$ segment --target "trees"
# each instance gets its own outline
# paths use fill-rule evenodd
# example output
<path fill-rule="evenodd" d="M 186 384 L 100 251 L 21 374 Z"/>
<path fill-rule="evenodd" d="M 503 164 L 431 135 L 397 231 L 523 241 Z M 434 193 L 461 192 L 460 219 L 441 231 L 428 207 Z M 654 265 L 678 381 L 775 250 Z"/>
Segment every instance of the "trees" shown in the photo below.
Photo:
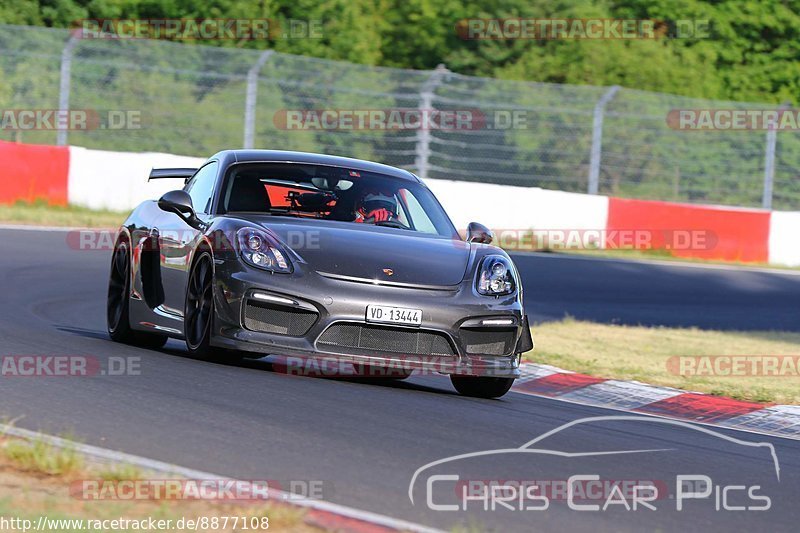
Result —
<path fill-rule="evenodd" d="M 189 0 L 0 0 L 0 23 L 67 27 L 78 19 L 91 18 L 271 18 L 287 28 L 291 21 L 322 21 L 321 38 L 275 38 L 267 40 L 217 41 L 205 44 L 249 48 L 272 48 L 283 52 L 376 65 L 432 70 L 439 62 L 462 74 L 573 84 L 614 85 L 706 98 L 777 103 L 794 100 L 800 89 L 800 2 L 796 0 L 727 0 L 711 3 L 695 0 L 624 0 L 612 3 L 596 0 L 353 0 L 213 0 L 201 3 Z M 468 18 L 512 18 L 625 18 L 667 20 L 709 20 L 710 38 L 644 40 L 462 41 L 454 30 L 458 21 Z"/>

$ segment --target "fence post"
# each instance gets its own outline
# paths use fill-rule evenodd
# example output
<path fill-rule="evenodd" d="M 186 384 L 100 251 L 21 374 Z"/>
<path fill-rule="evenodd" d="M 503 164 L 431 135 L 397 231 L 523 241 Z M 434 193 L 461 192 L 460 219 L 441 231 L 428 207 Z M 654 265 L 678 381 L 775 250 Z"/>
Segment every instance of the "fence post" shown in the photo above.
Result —
<path fill-rule="evenodd" d="M 59 96 L 58 108 L 61 113 L 68 110 L 70 105 L 71 73 L 73 54 L 74 49 L 79 39 L 79 30 L 71 33 L 69 38 L 62 51 L 60 73 Z M 68 130 L 65 128 L 59 128 L 57 132 L 56 144 L 60 146 L 66 145 L 68 141 Z"/>
<path fill-rule="evenodd" d="M 769 124 L 766 135 L 765 158 L 764 181 L 763 185 L 762 206 L 765 209 L 772 209 L 774 183 L 775 165 L 775 161 L 777 138 L 777 123 L 775 126 Z M 778 110 L 779 114 L 783 111 L 791 107 L 791 103 L 785 102 L 779 106 Z"/>
<path fill-rule="evenodd" d="M 774 172 L 775 155 L 777 136 L 777 132 L 775 128 L 769 127 L 766 134 L 765 161 L 762 203 L 764 209 L 772 209 L 773 192 Z"/>
<path fill-rule="evenodd" d="M 611 100 L 621 87 L 615 85 L 610 88 L 598 101 L 595 106 L 593 114 L 593 122 L 592 139 L 588 180 L 588 194 L 598 194 L 599 190 L 599 174 L 601 158 L 602 134 L 605 107 Z"/>
<path fill-rule="evenodd" d="M 415 161 L 415 166 L 418 176 L 422 179 L 426 179 L 428 174 L 428 162 L 430 154 L 430 141 L 431 137 L 429 129 L 423 126 L 417 129 L 415 150 L 416 154 Z M 420 101 L 418 109 L 422 114 L 428 113 L 432 109 L 434 93 L 443 80 L 444 75 L 449 72 L 444 64 L 439 64 L 422 87 L 420 93 Z M 421 120 L 421 124 L 425 124 L 426 120 Z"/>
<path fill-rule="evenodd" d="M 250 149 L 254 148 L 255 128 L 255 120 L 257 97 L 258 80 L 259 74 L 263 66 L 273 53 L 273 50 L 265 50 L 260 54 L 256 63 L 249 70 L 247 76 L 246 97 L 244 119 L 244 131 L 243 148 Z"/>

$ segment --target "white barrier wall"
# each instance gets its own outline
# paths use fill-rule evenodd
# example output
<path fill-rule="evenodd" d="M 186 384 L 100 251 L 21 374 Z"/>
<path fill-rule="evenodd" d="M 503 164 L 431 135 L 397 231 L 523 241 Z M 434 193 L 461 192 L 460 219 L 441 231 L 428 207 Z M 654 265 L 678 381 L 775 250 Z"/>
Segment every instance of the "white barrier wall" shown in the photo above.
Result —
<path fill-rule="evenodd" d="M 70 204 L 96 209 L 106 209 L 118 211 L 126 211 L 131 210 L 143 201 L 149 199 L 157 199 L 166 192 L 183 186 L 182 181 L 173 179 L 155 180 L 148 183 L 147 179 L 152 168 L 161 168 L 199 167 L 205 160 L 200 158 L 159 153 L 133 153 L 92 150 L 79 147 L 70 147 L 70 163 L 68 177 L 68 200 Z"/>
<path fill-rule="evenodd" d="M 469 222 L 477 221 L 495 230 L 525 231 L 530 230 L 606 230 L 608 223 L 609 197 L 523 187 L 516 187 L 481 183 L 430 179 L 425 182 L 439 199 L 459 230 L 464 230 Z M 177 180 L 158 180 L 148 183 L 147 178 L 152 168 L 187 167 L 198 167 L 205 161 L 200 158 L 159 153 L 132 153 L 91 150 L 79 147 L 70 147 L 70 159 L 68 175 L 68 203 L 96 209 L 130 210 L 146 199 L 156 199 L 166 192 L 183 185 Z M 769 238 L 769 262 L 773 264 L 800 266 L 800 212 L 771 212 Z"/>
<path fill-rule="evenodd" d="M 458 229 L 465 229 L 469 222 L 477 221 L 495 230 L 553 229 L 562 230 L 603 230 L 606 225 L 608 209 L 608 197 L 521 187 L 516 187 L 481 183 L 430 179 L 426 183 L 443 205 Z M 133 153 L 92 150 L 80 147 L 70 147 L 70 164 L 68 178 L 68 191 L 69 203 L 95 209 L 130 210 L 145 200 L 159 198 L 163 193 L 183 185 L 171 179 L 147 181 L 151 168 L 198 167 L 205 161 L 200 158 L 159 153 Z"/>
<path fill-rule="evenodd" d="M 800 266 L 800 212 L 783 212 L 775 211 L 771 213 L 769 241 L 769 262 L 772 264 L 778 264 L 790 266 Z"/>
<path fill-rule="evenodd" d="M 470 182 L 428 179 L 426 183 L 444 206 L 457 228 L 464 229 L 472 221 L 479 222 L 495 230 L 605 230 L 608 216 L 608 197 L 549 190 L 530 187 L 518 187 Z"/>

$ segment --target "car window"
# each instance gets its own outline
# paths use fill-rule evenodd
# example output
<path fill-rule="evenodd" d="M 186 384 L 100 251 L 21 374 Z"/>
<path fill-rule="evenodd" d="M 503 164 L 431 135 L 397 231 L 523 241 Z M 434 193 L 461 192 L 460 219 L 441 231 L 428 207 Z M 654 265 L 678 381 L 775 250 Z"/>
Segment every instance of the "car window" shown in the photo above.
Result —
<path fill-rule="evenodd" d="M 218 213 L 250 212 L 281 216 L 375 225 L 407 231 L 413 231 L 457 239 L 457 234 L 447 216 L 430 191 L 423 185 L 412 180 L 393 177 L 374 172 L 325 165 L 286 163 L 266 163 L 255 162 L 232 165 L 226 174 L 220 194 L 221 200 Z"/>
<path fill-rule="evenodd" d="M 434 224 L 428 216 L 426 212 L 413 192 L 406 189 L 402 189 L 398 192 L 403 201 L 400 205 L 404 205 L 409 221 L 405 222 L 416 230 L 422 232 L 436 234 L 437 230 Z"/>
<path fill-rule="evenodd" d="M 195 212 L 206 214 L 210 212 L 217 173 L 218 163 L 214 161 L 201 168 L 194 176 L 187 185 L 185 189 L 190 195 Z"/>

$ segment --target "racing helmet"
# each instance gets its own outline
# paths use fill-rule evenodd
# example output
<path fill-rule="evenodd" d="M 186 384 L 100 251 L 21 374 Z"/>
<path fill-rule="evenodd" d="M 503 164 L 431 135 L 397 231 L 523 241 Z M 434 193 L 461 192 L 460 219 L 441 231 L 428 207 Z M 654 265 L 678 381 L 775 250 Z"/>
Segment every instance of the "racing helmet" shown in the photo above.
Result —
<path fill-rule="evenodd" d="M 374 189 L 367 189 L 362 195 L 360 202 L 359 208 L 365 215 L 380 209 L 385 209 L 397 215 L 397 201 L 394 195 L 390 191 Z"/>

